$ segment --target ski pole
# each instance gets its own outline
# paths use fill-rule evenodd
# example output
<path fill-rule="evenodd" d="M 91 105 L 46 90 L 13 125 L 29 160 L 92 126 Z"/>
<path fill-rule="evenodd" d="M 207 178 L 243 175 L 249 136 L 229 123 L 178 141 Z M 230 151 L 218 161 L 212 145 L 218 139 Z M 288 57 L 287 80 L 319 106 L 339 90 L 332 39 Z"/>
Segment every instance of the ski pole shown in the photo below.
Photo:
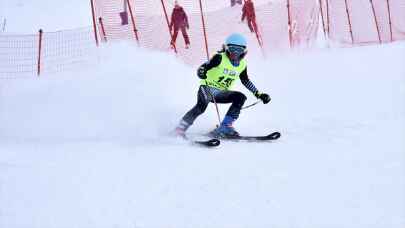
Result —
<path fill-rule="evenodd" d="M 260 103 L 262 101 L 258 100 L 260 101 L 256 101 L 256 102 L 241 108 L 241 110 L 250 108 Z"/>
<path fill-rule="evenodd" d="M 205 87 L 202 87 L 204 90 L 205 91 L 207 92 L 208 90 L 208 93 L 211 97 L 214 103 L 216 110 L 219 123 L 218 127 L 219 126 L 221 125 L 221 119 L 218 106 L 216 101 L 213 95 L 209 89 L 207 90 L 205 90 Z M 206 80 L 205 79 L 205 84 L 208 85 Z"/>

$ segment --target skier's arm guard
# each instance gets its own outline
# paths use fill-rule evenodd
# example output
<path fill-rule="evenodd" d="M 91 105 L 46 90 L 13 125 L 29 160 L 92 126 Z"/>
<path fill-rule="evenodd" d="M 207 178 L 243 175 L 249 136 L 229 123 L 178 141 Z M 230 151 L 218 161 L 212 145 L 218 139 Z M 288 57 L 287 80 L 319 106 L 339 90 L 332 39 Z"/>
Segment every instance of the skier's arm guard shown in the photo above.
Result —
<path fill-rule="evenodd" d="M 240 75 L 240 79 L 243 85 L 250 91 L 254 94 L 257 94 L 258 92 L 258 90 L 253 83 L 254 82 L 251 82 L 248 76 L 247 71 L 247 67 Z"/>

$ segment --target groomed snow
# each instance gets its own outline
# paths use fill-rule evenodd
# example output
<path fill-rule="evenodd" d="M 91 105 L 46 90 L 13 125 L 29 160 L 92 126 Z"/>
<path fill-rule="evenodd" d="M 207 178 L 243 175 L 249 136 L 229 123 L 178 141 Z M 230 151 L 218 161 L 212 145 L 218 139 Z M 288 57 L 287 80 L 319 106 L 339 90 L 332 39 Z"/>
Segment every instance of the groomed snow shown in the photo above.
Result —
<path fill-rule="evenodd" d="M 86 27 L 91 25 L 91 13 L 90 0 L 71 0 L 67 1 L 53 0 L 2 0 L 0 3 L 0 34 L 2 34 L 4 19 L 6 22 L 4 33 L 7 34 L 37 34 L 40 28 L 45 32 L 53 32 L 56 30 L 61 30 L 74 29 L 78 27 Z"/>
<path fill-rule="evenodd" d="M 242 134 L 262 134 L 278 129 L 283 135 L 279 141 L 272 143 L 246 143 L 224 142 L 218 149 L 208 149 L 191 146 L 184 142 L 167 136 L 184 113 L 194 105 L 198 83 L 194 69 L 184 65 L 173 56 L 137 49 L 133 44 L 121 43 L 99 49 L 100 64 L 91 69 L 81 69 L 56 75 L 44 75 L 40 78 L 0 81 L 0 227 L 10 228 L 29 227 L 48 228 L 129 227 L 134 228 L 165 227 L 236 227 L 381 228 L 403 228 L 405 224 L 405 43 L 344 49 L 326 49 L 302 53 L 294 53 L 265 60 L 249 58 L 249 75 L 259 89 L 270 94 L 272 101 L 267 105 L 258 105 L 243 112 L 235 126 Z M 215 111 L 212 105 L 191 129 L 190 133 L 205 133 L 216 125 Z M 248 104 L 256 101 L 245 88 L 238 87 L 249 96 Z M 225 114 L 227 106 L 221 106 L 221 114 Z"/>
<path fill-rule="evenodd" d="M 80 69 L 56 75 L 44 75 L 40 78 L 0 80 L 0 228 L 172 228 L 237 228 L 241 227 L 266 228 L 405 228 L 405 43 L 345 49 L 327 49 L 277 56 L 264 60 L 248 55 L 250 76 L 259 89 L 270 94 L 273 100 L 269 105 L 259 105 L 244 111 L 236 124 L 237 129 L 244 134 L 262 134 L 278 129 L 284 136 L 275 143 L 241 143 L 223 142 L 218 149 L 208 149 L 191 146 L 184 142 L 167 136 L 184 113 L 194 105 L 198 83 L 194 69 L 184 65 L 171 55 L 137 49 L 133 44 L 122 43 L 102 47 L 94 53 L 99 59 L 92 69 Z M 0 27 L 6 18 L 5 34 L 35 34 L 41 27 L 46 32 L 82 27 L 91 25 L 90 1 L 13 0 L 0 2 Z M 190 130 L 191 134 L 204 133 L 212 129 L 217 121 L 212 104 L 207 111 Z M 249 96 L 248 105 L 256 100 L 245 88 L 238 87 Z M 225 114 L 227 106 L 221 106 L 221 115 Z"/>

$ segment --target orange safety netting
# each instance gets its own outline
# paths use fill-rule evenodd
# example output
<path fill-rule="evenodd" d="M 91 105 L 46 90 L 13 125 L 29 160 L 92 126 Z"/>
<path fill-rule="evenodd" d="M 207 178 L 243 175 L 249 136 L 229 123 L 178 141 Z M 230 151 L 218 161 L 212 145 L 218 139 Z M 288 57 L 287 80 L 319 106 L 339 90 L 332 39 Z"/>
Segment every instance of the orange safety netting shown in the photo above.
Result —
<path fill-rule="evenodd" d="M 319 0 L 322 7 L 322 13 L 325 30 L 331 40 L 338 43 L 349 44 L 360 44 L 388 42 L 405 39 L 405 0 Z"/>
<path fill-rule="evenodd" d="M 93 0 L 94 4 L 96 27 L 103 40 L 128 39 L 137 40 L 140 46 L 165 51 L 172 51 L 190 64 L 195 64 L 205 60 L 217 50 L 221 48 L 221 44 L 228 35 L 235 32 L 244 33 L 248 40 L 250 52 L 264 54 L 282 50 L 294 46 L 304 46 L 311 45 L 315 40 L 318 28 L 319 8 L 316 1 L 296 0 L 269 1 L 265 0 L 252 0 L 253 7 L 244 7 L 251 1 L 245 1 L 232 7 L 230 1 L 224 0 L 187 0 L 177 1 L 187 18 L 187 22 L 176 29 L 176 23 L 182 24 L 183 20 L 174 20 L 177 16 L 172 17 L 174 13 L 175 1 L 167 0 Z M 245 8 L 246 14 L 242 22 L 243 8 Z M 291 23 L 291 34 L 288 28 Z M 178 35 L 174 35 L 177 29 Z M 173 37 L 177 38 L 174 43 Z"/>
<path fill-rule="evenodd" d="M 10 78 L 39 75 L 44 72 L 49 73 L 60 72 L 89 63 L 92 59 L 92 50 L 99 42 L 109 42 L 113 40 L 127 40 L 136 41 L 141 47 L 175 53 L 188 64 L 199 64 L 220 49 L 225 37 L 235 32 L 244 34 L 248 38 L 249 53 L 263 56 L 295 47 L 309 47 L 316 42 L 320 15 L 325 33 L 331 42 L 347 45 L 387 42 L 405 39 L 405 0 L 256 0 L 252 0 L 253 5 L 248 5 L 249 1 L 229 0 L 178 0 L 179 5 L 183 8 L 173 15 L 174 1 L 170 0 L 91 0 L 94 19 L 93 27 L 55 32 L 46 32 L 33 35 L 0 35 L 0 78 Z M 231 7 L 231 1 L 237 2 Z M 176 30 L 178 34 L 174 37 Z"/>

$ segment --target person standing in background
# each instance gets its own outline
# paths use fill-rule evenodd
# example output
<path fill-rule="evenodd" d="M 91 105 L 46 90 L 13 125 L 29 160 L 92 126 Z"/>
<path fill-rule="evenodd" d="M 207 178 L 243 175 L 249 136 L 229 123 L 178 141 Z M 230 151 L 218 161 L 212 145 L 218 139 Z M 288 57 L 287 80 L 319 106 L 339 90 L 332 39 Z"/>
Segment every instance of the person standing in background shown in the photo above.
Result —
<path fill-rule="evenodd" d="M 181 30 L 185 43 L 185 48 L 188 49 L 190 45 L 189 35 L 188 37 L 187 31 L 189 28 L 189 24 L 188 20 L 187 15 L 184 10 L 179 4 L 177 0 L 175 0 L 175 5 L 172 12 L 171 18 L 171 22 L 169 26 L 171 32 L 173 32 L 172 38 L 171 41 L 171 46 L 174 47 L 176 42 L 177 37 L 179 30 Z"/>
<path fill-rule="evenodd" d="M 256 18 L 254 6 L 252 0 L 245 0 L 244 7 L 243 5 L 242 12 L 242 16 L 241 21 L 243 22 L 245 18 L 247 19 L 247 23 L 249 28 L 251 32 L 256 32 L 257 30 Z"/>
<path fill-rule="evenodd" d="M 121 20 L 121 25 L 128 25 L 128 18 L 127 1 L 125 0 L 123 0 L 123 11 L 119 13 Z"/>

